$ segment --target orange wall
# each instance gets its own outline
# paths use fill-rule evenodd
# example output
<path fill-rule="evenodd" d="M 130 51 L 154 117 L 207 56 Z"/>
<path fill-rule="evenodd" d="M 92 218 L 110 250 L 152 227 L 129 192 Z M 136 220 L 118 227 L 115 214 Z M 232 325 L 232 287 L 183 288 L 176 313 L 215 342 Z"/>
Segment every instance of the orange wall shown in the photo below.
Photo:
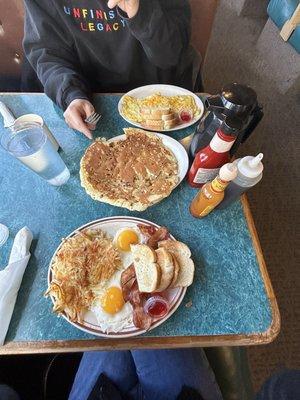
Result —
<path fill-rule="evenodd" d="M 201 54 L 203 59 L 204 59 L 208 43 L 210 36 L 215 13 L 218 5 L 218 0 L 190 0 L 192 11 L 192 43 Z"/>
<path fill-rule="evenodd" d="M 20 71 L 20 60 L 16 59 L 15 53 L 22 55 L 21 45 L 23 34 L 23 4 L 22 0 L 0 0 L 0 19 L 2 26 L 2 30 L 0 27 L 0 74 L 11 75 L 9 76 L 19 75 Z"/>

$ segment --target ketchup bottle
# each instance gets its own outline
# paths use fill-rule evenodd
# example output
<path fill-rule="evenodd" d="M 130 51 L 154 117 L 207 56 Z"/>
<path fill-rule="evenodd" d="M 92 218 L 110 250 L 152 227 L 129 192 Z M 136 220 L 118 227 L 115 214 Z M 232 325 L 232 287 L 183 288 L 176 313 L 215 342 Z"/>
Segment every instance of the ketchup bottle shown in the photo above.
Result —
<path fill-rule="evenodd" d="M 233 145 L 239 132 L 242 127 L 242 122 L 237 118 L 226 117 L 220 128 L 216 132 L 209 145 L 198 151 L 188 174 L 188 183 L 193 187 L 199 188 L 209 181 L 212 181 L 218 174 L 220 167 L 229 162 L 231 157 L 229 151 Z"/>

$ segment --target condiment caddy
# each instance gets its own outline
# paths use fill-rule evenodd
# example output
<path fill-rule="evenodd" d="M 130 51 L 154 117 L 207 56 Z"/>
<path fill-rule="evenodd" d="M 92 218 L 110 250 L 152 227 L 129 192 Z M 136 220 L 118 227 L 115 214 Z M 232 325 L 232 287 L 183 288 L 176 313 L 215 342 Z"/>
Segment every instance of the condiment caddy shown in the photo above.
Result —
<path fill-rule="evenodd" d="M 206 112 L 196 129 L 189 148 L 189 154 L 193 161 L 187 176 L 189 186 L 201 189 L 190 205 L 190 212 L 194 217 L 201 218 L 210 213 L 214 208 L 223 209 L 227 207 L 249 189 L 257 184 L 262 178 L 263 165 L 261 161 L 264 155 L 260 152 L 256 157 L 248 156 L 230 162 L 237 149 L 250 135 L 263 117 L 262 107 L 258 104 L 256 92 L 248 86 L 232 83 L 223 87 L 221 94 L 206 97 Z"/>

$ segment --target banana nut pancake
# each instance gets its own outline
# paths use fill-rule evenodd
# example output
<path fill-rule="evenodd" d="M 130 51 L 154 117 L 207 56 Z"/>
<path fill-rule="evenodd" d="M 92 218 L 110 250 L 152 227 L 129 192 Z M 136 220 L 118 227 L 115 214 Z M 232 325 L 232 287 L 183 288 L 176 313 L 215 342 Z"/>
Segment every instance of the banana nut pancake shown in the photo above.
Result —
<path fill-rule="evenodd" d="M 135 128 L 124 129 L 126 139 L 108 143 L 104 140 L 96 140 L 92 145 L 88 147 L 81 161 L 80 176 L 82 185 L 86 191 L 93 199 L 132 210 L 141 211 L 168 196 L 178 183 L 178 165 L 175 156 L 168 148 L 163 145 L 161 138 L 154 134 Z"/>

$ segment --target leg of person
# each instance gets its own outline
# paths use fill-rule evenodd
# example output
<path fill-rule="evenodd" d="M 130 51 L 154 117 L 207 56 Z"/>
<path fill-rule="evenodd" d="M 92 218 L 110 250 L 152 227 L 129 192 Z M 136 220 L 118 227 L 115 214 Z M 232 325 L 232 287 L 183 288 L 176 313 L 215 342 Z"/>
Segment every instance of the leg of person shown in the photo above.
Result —
<path fill-rule="evenodd" d="M 293 400 L 300 399 L 300 370 L 284 370 L 277 373 L 268 378 L 256 396 L 255 400 Z"/>
<path fill-rule="evenodd" d="M 0 400 L 20 400 L 20 398 L 18 394 L 10 387 L 4 384 L 0 384 Z"/>
<path fill-rule="evenodd" d="M 84 353 L 77 372 L 75 378 L 69 398 L 69 400 L 86 400 L 95 385 L 100 374 L 103 373 L 114 383 L 121 392 L 125 393 L 127 392 L 138 383 L 135 367 L 130 351 L 100 351 L 98 352 L 86 352 Z"/>
<path fill-rule="evenodd" d="M 183 386 L 187 386 L 197 390 L 204 400 L 221 400 L 222 396 L 204 352 L 202 349 L 194 349 L 153 350 L 140 350 L 132 351 L 132 354 L 136 368 L 137 374 L 146 400 L 174 400 L 180 393 Z"/>

